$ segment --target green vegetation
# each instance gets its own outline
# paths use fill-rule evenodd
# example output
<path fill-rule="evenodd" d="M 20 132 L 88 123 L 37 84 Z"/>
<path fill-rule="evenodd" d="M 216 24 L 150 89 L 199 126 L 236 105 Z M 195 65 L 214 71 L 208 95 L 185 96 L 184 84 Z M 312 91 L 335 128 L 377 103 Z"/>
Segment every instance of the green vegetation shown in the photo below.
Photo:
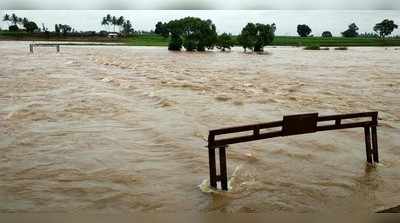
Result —
<path fill-rule="evenodd" d="M 18 25 L 22 25 L 25 29 L 28 32 L 33 33 L 34 31 L 38 31 L 39 29 L 36 23 L 32 21 L 30 21 L 26 18 L 21 18 L 17 16 L 17 15 L 13 13 L 11 16 L 7 14 L 4 15 L 3 20 L 4 21 L 12 24 L 9 27 L 9 31 L 15 32 L 19 31 L 19 29 Z"/>
<path fill-rule="evenodd" d="M 181 50 L 182 46 L 188 51 L 204 51 L 207 49 L 213 49 L 217 41 L 218 36 L 216 31 L 216 27 L 211 20 L 201 20 L 200 18 L 192 17 L 187 17 L 177 20 L 173 20 L 167 23 L 157 22 L 156 27 L 155 33 L 159 34 L 164 37 L 170 37 L 169 42 L 168 49 L 171 50 L 177 51 Z"/>
<path fill-rule="evenodd" d="M 320 50 L 320 46 L 318 45 L 312 45 L 304 47 L 304 50 Z"/>
<path fill-rule="evenodd" d="M 237 38 L 237 43 L 245 49 L 243 50 L 249 49 L 255 52 L 263 52 L 264 47 L 272 43 L 274 39 L 275 35 L 276 28 L 275 24 L 270 25 L 268 24 L 262 24 L 258 23 L 256 24 L 252 23 L 248 23 L 242 30 L 240 35 Z"/>
<path fill-rule="evenodd" d="M 344 48 L 354 46 L 400 46 L 400 37 L 389 37 L 398 26 L 392 20 L 386 19 L 381 22 L 376 24 L 373 28 L 375 33 L 369 33 L 359 34 L 357 25 L 353 23 L 349 25 L 348 29 L 341 34 L 345 37 L 332 37 L 331 31 L 324 31 L 321 37 L 275 36 L 276 24 L 269 25 L 248 23 L 242 30 L 241 35 L 235 36 L 224 33 L 218 36 L 216 31 L 216 27 L 211 20 L 202 20 L 198 18 L 188 17 L 178 20 L 174 20 L 167 23 L 159 22 L 156 24 L 154 32 L 134 31 L 132 23 L 121 16 L 119 17 L 107 15 L 102 19 L 101 24 L 107 28 L 115 30 L 118 26 L 120 33 L 110 35 L 109 31 L 84 31 L 78 32 L 66 24 L 59 24 L 55 25 L 55 31 L 48 31 L 44 24 L 39 28 L 36 23 L 26 18 L 21 18 L 14 14 L 9 15 L 5 14 L 2 21 L 8 22 L 9 30 L 0 30 L 0 40 L 13 40 L 66 41 L 105 42 L 125 44 L 131 46 L 168 46 L 172 50 L 180 50 L 183 46 L 189 51 L 203 51 L 207 49 L 211 49 L 215 46 L 223 51 L 229 49 L 233 46 L 242 46 L 245 50 L 249 49 L 253 51 L 263 51 L 264 46 L 268 45 L 277 46 L 292 46 L 312 48 L 320 47 L 335 47 Z M 311 28 L 306 25 L 298 25 L 298 32 L 300 36 L 309 36 L 311 32 Z"/>
<path fill-rule="evenodd" d="M 274 40 L 271 45 L 280 46 L 307 46 L 318 45 L 322 47 L 328 47 L 328 46 L 332 47 L 347 46 L 347 47 L 354 46 L 400 46 L 400 38 L 389 38 L 385 39 L 373 38 L 362 38 L 358 37 L 354 38 L 334 37 L 330 38 L 316 37 L 309 37 L 305 38 L 299 37 L 281 36 L 277 36 Z"/>
<path fill-rule="evenodd" d="M 234 46 L 234 42 L 232 38 L 231 34 L 224 33 L 218 36 L 217 44 L 216 44 L 218 49 L 220 49 L 222 51 L 226 51 L 226 49 L 232 50 L 230 48 Z"/>
<path fill-rule="evenodd" d="M 165 38 L 158 35 L 138 35 L 136 36 L 132 36 L 122 40 L 121 42 L 124 42 L 130 46 L 168 46 L 169 40 L 169 38 Z"/>
<path fill-rule="evenodd" d="M 82 33 L 76 34 L 70 33 L 66 36 L 58 36 L 51 32 L 48 38 L 44 33 L 30 33 L 21 31 L 17 32 L 6 31 L 4 30 L 0 32 L 0 40 L 26 40 L 59 41 L 74 41 L 97 42 L 115 42 L 124 43 L 130 46 L 168 46 L 169 38 L 165 38 L 161 36 L 154 34 L 131 35 L 128 37 L 124 37 L 112 39 L 105 36 L 96 35 L 94 36 L 89 33 Z M 270 45 L 275 46 L 292 46 L 303 47 L 313 45 L 318 45 L 321 47 L 337 47 L 344 46 L 348 47 L 357 46 L 400 46 L 400 38 L 387 38 L 383 39 L 372 37 L 362 37 L 352 38 L 334 37 L 330 38 L 316 37 L 307 37 L 307 38 L 288 36 L 276 36 Z M 232 36 L 232 40 L 235 46 L 238 46 L 237 40 L 237 36 Z"/>
<path fill-rule="evenodd" d="M 398 25 L 395 24 L 393 20 L 390 20 L 386 19 L 382 21 L 382 22 L 375 25 L 374 30 L 377 33 L 379 33 L 379 36 L 382 38 L 384 38 L 389 35 L 396 29 L 398 28 Z"/>
<path fill-rule="evenodd" d="M 55 31 L 59 36 L 61 32 L 63 36 L 66 36 L 68 32 L 69 33 L 71 30 L 72 32 L 72 28 L 68 25 L 64 24 L 56 24 L 55 27 Z"/>
<path fill-rule="evenodd" d="M 300 37 L 307 37 L 311 34 L 312 30 L 311 29 L 308 25 L 304 24 L 302 25 L 298 25 L 297 28 L 297 33 L 298 33 Z"/>
<path fill-rule="evenodd" d="M 106 16 L 102 18 L 101 24 L 102 26 L 106 26 L 109 31 L 111 25 L 112 27 L 113 25 L 113 32 L 116 32 L 116 27 L 120 28 L 119 29 L 119 32 L 125 34 L 123 35 L 128 35 L 134 32 L 133 27 L 133 26 L 130 20 L 124 20 L 126 19 L 122 16 L 118 17 L 107 14 Z"/>
<path fill-rule="evenodd" d="M 344 37 L 351 38 L 357 37 L 359 35 L 357 31 L 359 30 L 359 28 L 355 23 L 351 23 L 353 24 L 350 24 L 347 30 L 342 33 L 343 38 Z"/>
<path fill-rule="evenodd" d="M 331 32 L 329 31 L 324 31 L 321 36 L 325 38 L 332 38 L 333 36 Z"/>

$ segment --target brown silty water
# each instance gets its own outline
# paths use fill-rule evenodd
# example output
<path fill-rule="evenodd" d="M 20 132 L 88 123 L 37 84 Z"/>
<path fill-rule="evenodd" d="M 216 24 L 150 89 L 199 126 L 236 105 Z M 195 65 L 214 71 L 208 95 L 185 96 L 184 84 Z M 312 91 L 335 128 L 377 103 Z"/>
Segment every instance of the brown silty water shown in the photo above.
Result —
<path fill-rule="evenodd" d="M 307 51 L 291 47 L 266 48 L 267 55 L 245 54 L 237 47 L 231 53 L 211 52 L 200 53 L 170 52 L 165 48 L 147 47 L 63 47 L 58 55 L 53 48 L 36 48 L 34 54 L 28 54 L 28 42 L 0 42 L 0 212 L 105 212 L 150 211 L 173 212 L 189 211 L 258 212 L 283 211 L 298 212 L 333 211 L 374 211 L 400 204 L 400 51 L 393 48 L 351 48 L 347 51 Z M 378 129 L 381 163 L 375 169 L 366 165 L 363 129 L 352 129 L 273 139 L 230 146 L 228 152 L 229 192 L 214 191 L 208 187 L 208 156 L 206 144 L 209 129 L 280 120 L 283 115 L 318 111 L 322 115 L 379 110 L 380 124 Z"/>

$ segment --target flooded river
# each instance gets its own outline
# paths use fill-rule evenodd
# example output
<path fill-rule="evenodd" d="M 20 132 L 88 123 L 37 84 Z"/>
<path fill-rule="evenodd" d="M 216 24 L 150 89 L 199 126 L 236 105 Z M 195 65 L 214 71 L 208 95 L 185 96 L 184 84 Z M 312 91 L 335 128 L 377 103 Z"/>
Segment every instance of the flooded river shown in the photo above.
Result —
<path fill-rule="evenodd" d="M 54 48 L 37 48 L 34 54 L 28 54 L 28 42 L 0 42 L 0 212 L 120 212 L 149 211 L 172 212 L 192 211 L 209 212 L 264 212 L 277 211 L 306 212 L 379 210 L 400 204 L 400 50 L 395 48 L 351 48 L 347 51 L 309 51 L 288 47 L 266 48 L 267 54 L 244 54 L 239 47 L 229 53 L 213 52 L 200 53 L 170 52 L 165 48 L 147 47 L 62 47 L 59 55 Z M 382 163 L 375 169 L 366 165 L 363 129 L 334 131 L 233 145 L 228 149 L 228 172 L 231 188 L 229 192 L 212 191 L 208 186 L 208 153 L 205 147 L 209 129 L 280 120 L 283 115 L 317 111 L 322 115 L 379 110 L 378 136 Z"/>

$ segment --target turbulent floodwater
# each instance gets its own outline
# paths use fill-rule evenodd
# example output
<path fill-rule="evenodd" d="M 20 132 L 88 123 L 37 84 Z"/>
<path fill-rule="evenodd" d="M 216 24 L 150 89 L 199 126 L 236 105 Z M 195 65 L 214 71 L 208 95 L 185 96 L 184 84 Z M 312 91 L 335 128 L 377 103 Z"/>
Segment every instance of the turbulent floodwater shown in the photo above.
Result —
<path fill-rule="evenodd" d="M 268 55 L 244 54 L 239 48 L 230 53 L 210 52 L 203 53 L 169 52 L 164 48 L 138 47 L 61 47 L 61 53 L 57 54 L 54 48 L 38 48 L 33 55 L 29 54 L 27 42 L 0 42 L 0 212 L 87 212 L 151 211 L 252 212 L 287 211 L 294 212 L 376 210 L 398 205 L 400 200 L 400 50 L 393 48 L 352 48 L 347 51 L 305 51 L 300 48 L 266 48 Z M 205 147 L 208 129 L 279 120 L 283 115 L 307 112 L 318 112 L 325 115 L 339 113 L 371 111 L 380 111 L 380 123 L 378 134 L 382 163 L 375 169 L 366 165 L 363 129 L 334 131 L 234 145 L 228 150 L 228 170 L 231 192 L 216 192 L 208 189 L 208 153 Z"/>

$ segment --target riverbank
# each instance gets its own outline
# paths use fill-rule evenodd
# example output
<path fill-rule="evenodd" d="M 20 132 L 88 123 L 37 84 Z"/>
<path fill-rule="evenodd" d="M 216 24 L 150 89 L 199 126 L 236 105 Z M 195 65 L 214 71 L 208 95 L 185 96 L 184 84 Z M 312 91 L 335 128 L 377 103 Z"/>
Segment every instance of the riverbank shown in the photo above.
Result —
<path fill-rule="evenodd" d="M 0 31 L 0 40 L 33 41 L 57 41 L 80 42 L 95 42 L 116 43 L 125 44 L 129 46 L 168 46 L 169 39 L 158 35 L 147 34 L 145 35 L 139 35 L 127 37 L 113 38 L 98 36 L 53 36 L 55 35 L 46 36 L 43 34 L 31 34 L 24 32 L 16 32 Z M 307 37 L 305 38 L 293 36 L 276 36 L 271 45 L 276 46 L 313 46 L 330 47 L 345 46 L 349 47 L 356 46 L 400 46 L 400 38 L 387 38 L 385 39 L 361 37 L 363 38 L 354 38 L 334 37 L 330 38 L 314 37 Z M 233 36 L 234 40 L 236 42 L 237 36 Z"/>

